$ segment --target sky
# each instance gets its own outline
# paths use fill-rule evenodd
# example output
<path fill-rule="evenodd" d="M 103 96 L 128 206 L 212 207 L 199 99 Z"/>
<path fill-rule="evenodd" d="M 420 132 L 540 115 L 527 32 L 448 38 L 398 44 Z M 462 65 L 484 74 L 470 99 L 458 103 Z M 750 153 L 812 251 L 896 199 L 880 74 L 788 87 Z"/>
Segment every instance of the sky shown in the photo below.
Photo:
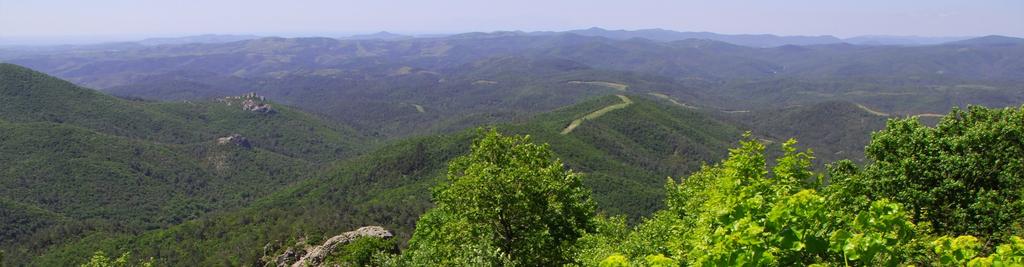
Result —
<path fill-rule="evenodd" d="M 292 36 L 325 36 L 384 31 L 409 34 L 454 33 L 477 31 L 520 30 L 528 31 L 549 30 L 555 31 L 596 27 L 611 29 L 632 29 L 659 28 L 682 31 L 708 31 L 722 33 L 765 33 L 783 35 L 834 35 L 842 38 L 863 35 L 975 36 L 995 34 L 1024 37 L 1024 0 L 717 0 L 713 1 L 665 0 L 639 0 L 617 1 L 593 0 L 526 0 L 504 1 L 472 0 L 217 0 L 0 0 L 0 39 L 77 42 L 202 34 L 246 34 Z"/>

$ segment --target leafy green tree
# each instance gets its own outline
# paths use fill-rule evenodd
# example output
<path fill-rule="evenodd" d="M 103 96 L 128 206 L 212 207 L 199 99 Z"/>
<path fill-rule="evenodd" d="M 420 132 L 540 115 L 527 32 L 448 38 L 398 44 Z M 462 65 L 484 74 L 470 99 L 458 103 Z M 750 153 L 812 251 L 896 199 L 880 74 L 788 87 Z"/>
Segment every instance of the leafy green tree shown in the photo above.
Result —
<path fill-rule="evenodd" d="M 824 261 L 829 258 L 828 249 L 828 243 L 829 233 L 840 226 L 835 223 L 839 221 L 830 213 L 825 204 L 825 198 L 817 194 L 815 190 L 806 189 L 782 199 L 772 207 L 765 219 L 765 230 L 773 234 L 766 240 L 776 248 L 779 262 L 792 264 L 797 263 L 807 264 Z"/>
<path fill-rule="evenodd" d="M 375 237 L 362 237 L 354 240 L 347 244 L 337 247 L 324 261 L 325 265 L 330 265 L 334 264 L 342 266 L 367 266 L 371 264 L 374 257 L 382 257 L 388 255 L 398 253 L 397 242 L 393 239 L 387 239 Z"/>
<path fill-rule="evenodd" d="M 594 231 L 594 203 L 591 199 L 589 190 L 583 186 L 581 175 L 566 169 L 546 145 L 533 144 L 528 136 L 502 136 L 495 130 L 481 131 L 481 137 L 473 142 L 470 154 L 456 159 L 449 164 L 448 183 L 436 188 L 434 194 L 436 206 L 422 217 L 410 242 L 406 257 L 413 265 L 445 265 L 458 264 L 548 266 L 571 263 L 576 241 L 586 233 Z"/>
<path fill-rule="evenodd" d="M 873 135 L 865 153 L 874 162 L 865 168 L 865 176 L 858 183 L 865 186 L 864 193 L 872 199 L 888 198 L 908 206 L 915 222 L 929 222 L 936 235 L 972 235 L 983 239 L 1006 240 L 1009 236 L 1024 233 L 1024 154 L 1024 108 L 991 109 L 973 106 L 966 111 L 955 109 L 941 120 L 936 127 L 928 127 L 914 118 L 889 121 L 886 129 Z"/>
<path fill-rule="evenodd" d="M 671 179 L 668 184 L 667 209 L 635 227 L 632 232 L 624 233 L 617 227 L 601 227 L 598 232 L 584 238 L 583 263 L 592 264 L 595 257 L 601 257 L 600 264 L 624 261 L 639 267 L 658 264 L 708 266 L 789 266 L 793 265 L 838 264 L 863 266 L 890 265 L 907 262 L 917 247 L 916 228 L 899 204 L 884 200 L 866 201 L 869 208 L 852 215 L 842 209 L 832 210 L 836 197 L 819 194 L 814 188 L 820 185 L 821 176 L 811 171 L 811 152 L 797 152 L 793 140 L 783 143 L 783 154 L 772 168 L 768 168 L 764 145 L 748 136 L 737 149 L 731 149 L 729 158 L 719 164 L 707 166 L 677 184 Z M 851 162 L 832 165 L 832 173 L 856 177 L 860 172 Z M 824 191 L 852 195 L 855 191 L 830 187 L 849 185 L 844 182 L 827 187 Z"/>
<path fill-rule="evenodd" d="M 873 199 L 871 190 L 861 168 L 849 160 L 841 160 L 827 165 L 829 181 L 829 185 L 822 189 L 822 193 L 826 198 L 828 209 L 836 214 L 844 216 L 852 216 L 869 209 Z"/>
<path fill-rule="evenodd" d="M 153 265 L 152 260 L 143 262 L 136 264 L 131 264 L 129 261 L 130 253 L 126 252 L 122 254 L 122 255 L 115 259 L 108 257 L 105 253 L 101 251 L 96 251 L 89 261 L 79 266 L 82 267 L 118 267 L 137 266 L 141 266 L 148 267 Z"/>
<path fill-rule="evenodd" d="M 594 219 L 595 231 L 586 234 L 577 241 L 578 249 L 573 257 L 582 265 L 587 266 L 593 266 L 598 265 L 608 257 L 617 253 L 620 248 L 625 246 L 620 243 L 628 238 L 631 232 L 626 223 L 625 217 L 607 217 L 599 215 Z"/>
<path fill-rule="evenodd" d="M 954 238 L 948 236 L 944 236 L 936 239 L 930 243 L 931 248 L 934 253 L 932 264 L 936 266 L 959 266 L 980 267 L 1003 266 L 1024 266 L 1024 239 L 1016 236 L 1010 237 L 1008 242 L 997 246 L 994 252 L 987 256 L 983 257 L 978 257 L 982 245 L 977 237 L 969 236 L 961 236 Z"/>
<path fill-rule="evenodd" d="M 937 261 L 933 263 L 937 266 L 964 266 L 977 255 L 981 246 L 980 242 L 976 237 L 970 236 L 961 236 L 956 238 L 952 238 L 947 236 L 943 236 L 932 242 L 933 251 L 937 256 Z"/>
<path fill-rule="evenodd" d="M 105 255 L 105 253 L 101 251 L 97 251 L 89 260 L 87 263 L 80 265 L 83 267 L 116 267 L 127 266 L 127 262 L 128 254 L 126 253 L 122 255 L 116 259 L 112 259 Z"/>
<path fill-rule="evenodd" d="M 614 254 L 601 261 L 598 266 L 603 267 L 629 267 L 629 261 L 624 255 L 618 254 Z"/>
<path fill-rule="evenodd" d="M 826 252 L 819 246 L 806 246 L 821 244 L 827 230 L 825 226 L 815 224 L 827 216 L 823 200 L 812 191 L 800 191 L 816 176 L 810 170 L 812 155 L 808 152 L 796 152 L 795 141 L 791 140 L 783 144 L 784 155 L 777 160 L 777 164 L 769 173 L 763 145 L 747 136 L 748 140 L 741 142 L 740 147 L 730 151 L 730 157 L 721 164 L 706 168 L 682 181 L 674 191 L 670 189 L 668 207 L 679 216 L 688 230 L 682 242 L 684 251 L 677 255 L 685 257 L 690 263 L 700 265 L 741 265 L 745 266 L 802 263 L 806 260 L 811 261 L 820 257 L 802 254 Z"/>
<path fill-rule="evenodd" d="M 906 261 L 914 243 L 915 231 L 915 226 L 908 220 L 907 215 L 902 209 L 901 205 L 882 200 L 873 202 L 869 210 L 859 213 L 854 220 L 845 227 L 833 233 L 830 239 L 831 250 L 842 254 L 844 263 L 857 262 L 864 266 L 895 266 Z"/>
<path fill-rule="evenodd" d="M 1008 242 L 997 247 L 994 253 L 986 257 L 981 257 L 973 259 L 966 265 L 971 267 L 1008 266 L 1024 266 L 1024 240 L 1020 237 L 1014 236 L 1009 238 Z"/>
<path fill-rule="evenodd" d="M 812 153 L 797 151 L 793 140 L 783 143 L 783 155 L 769 168 L 764 145 L 748 136 L 721 163 L 704 168 L 677 183 L 669 178 L 665 210 L 631 229 L 619 217 L 595 219 L 596 231 L 584 234 L 574 255 L 583 266 L 619 266 L 689 265 L 700 266 L 785 266 L 798 265 L 895 266 L 910 264 L 960 266 L 1019 266 L 1024 260 L 1024 240 L 1014 236 L 1021 229 L 1021 169 L 1024 119 L 1021 110 L 1011 109 L 994 110 L 972 107 L 969 112 L 955 111 L 935 128 L 927 127 L 912 119 L 891 121 L 889 129 L 874 136 L 868 153 L 878 161 L 861 168 L 849 161 L 840 161 L 829 165 L 829 185 L 822 188 L 824 177 L 811 171 Z M 935 238 L 932 234 L 958 231 L 977 232 L 990 235 L 980 238 L 969 236 Z M 986 251 L 981 240 L 1007 240 L 988 256 L 978 257 Z M 982 222 L 973 226 L 966 218 Z M 1005 197 L 1001 207 L 997 197 Z M 945 211 L 951 218 L 941 218 Z"/>
<path fill-rule="evenodd" d="M 645 257 L 646 262 L 646 266 L 655 267 L 662 267 L 679 266 L 679 263 L 675 260 L 665 256 L 661 254 L 656 254 L 652 255 L 649 255 Z"/>
<path fill-rule="evenodd" d="M 627 255 L 634 265 L 651 265 L 641 260 L 657 258 L 662 263 L 666 258 L 678 264 L 678 260 L 667 256 L 678 250 L 678 237 L 685 231 L 681 227 L 680 220 L 667 211 L 660 211 L 647 220 L 631 229 L 627 225 L 624 217 L 605 218 L 600 215 L 596 220 L 597 230 L 593 233 L 589 233 L 578 241 L 579 251 L 574 257 L 581 266 L 595 266 L 614 255 Z"/>

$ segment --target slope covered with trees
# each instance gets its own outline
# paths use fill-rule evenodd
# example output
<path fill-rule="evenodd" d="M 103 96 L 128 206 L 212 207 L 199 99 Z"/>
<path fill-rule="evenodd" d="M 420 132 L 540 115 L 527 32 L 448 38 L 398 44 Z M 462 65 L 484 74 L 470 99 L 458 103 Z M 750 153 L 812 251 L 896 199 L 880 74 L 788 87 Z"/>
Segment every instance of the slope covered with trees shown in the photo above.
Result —
<path fill-rule="evenodd" d="M 311 160 L 328 160 L 356 154 L 366 139 L 351 128 L 340 124 L 326 122 L 319 118 L 282 105 L 273 105 L 273 113 L 246 112 L 239 104 L 226 101 L 179 102 L 171 103 L 126 100 L 113 97 L 20 66 L 0 63 L 0 96 L 6 104 L 0 107 L 0 118 L 12 123 L 48 122 L 75 126 L 111 135 L 168 144 L 187 144 L 205 142 L 232 134 L 241 134 L 257 145 L 279 153 Z"/>
<path fill-rule="evenodd" d="M 954 110 L 934 128 L 921 125 L 916 119 L 891 120 L 886 130 L 875 134 L 867 151 L 873 161 L 861 169 L 848 160 L 832 164 L 828 173 L 833 183 L 823 184 L 824 174 L 812 171 L 813 153 L 797 151 L 792 139 L 782 146 L 783 154 L 772 167 L 767 160 L 764 145 L 748 137 L 730 152 L 729 158 L 677 181 L 671 178 L 667 184 L 667 208 L 635 227 L 627 226 L 622 218 L 595 217 L 566 229 L 587 233 L 576 239 L 562 240 L 561 257 L 571 263 L 589 266 L 790 266 L 794 265 L 895 266 L 906 264 L 957 266 L 1013 266 L 1024 264 L 1024 250 L 1021 184 L 1024 126 L 1024 107 L 1001 109 L 972 108 L 968 111 Z M 441 204 L 424 217 L 409 249 L 399 256 L 378 255 L 381 265 L 435 265 L 458 262 L 495 266 L 529 265 L 535 255 L 521 255 L 506 247 L 487 248 L 503 241 L 503 235 L 488 235 L 489 231 L 461 231 L 477 223 L 486 227 L 502 226 L 502 217 L 444 216 L 448 212 L 480 212 L 498 214 L 509 209 L 501 201 L 457 211 L 446 211 L 446 195 L 455 195 L 484 200 L 518 196 L 520 187 L 491 191 L 509 195 L 478 197 L 474 189 L 481 187 L 529 184 L 547 169 L 543 164 L 524 167 L 515 162 L 484 156 L 499 150 L 516 156 L 516 151 L 532 151 L 534 145 L 505 141 L 512 146 L 475 146 L 471 163 L 489 167 L 480 170 L 531 169 L 518 177 L 502 179 L 500 175 L 484 175 L 491 184 L 460 188 L 461 175 L 475 175 L 453 169 L 449 183 L 441 185 L 433 198 Z M 586 196 L 566 191 L 538 195 L 522 202 L 558 205 L 554 200 L 569 197 L 585 202 Z M 544 223 L 520 224 L 519 234 L 546 230 Z M 517 157 L 560 165 L 542 153 L 530 153 Z M 493 133 L 476 142 L 502 140 Z M 545 213 L 554 219 L 572 213 Z M 521 240 L 546 237 L 525 235 Z M 560 180 L 570 184 L 575 179 Z"/>
<path fill-rule="evenodd" d="M 162 103 L 131 101 L 112 97 L 14 65 L 2 64 L 0 70 L 0 117 L 0 203 L 3 230 L 0 244 L 8 260 L 21 261 L 57 245 L 98 234 L 133 234 L 167 227 L 203 217 L 207 213 L 238 209 L 281 188 L 305 179 L 324 163 L 354 155 L 365 145 L 365 139 L 346 127 L 329 123 L 286 107 L 275 107 L 273 114 L 253 112 L 221 102 L 193 103 Z"/>
<path fill-rule="evenodd" d="M 886 130 L 874 135 L 866 152 L 873 161 L 861 169 L 849 161 L 836 162 L 830 169 L 831 185 L 819 183 L 824 175 L 810 171 L 811 153 L 796 151 L 789 142 L 784 148 L 785 155 L 770 170 L 766 164 L 763 145 L 751 140 L 732 150 L 728 159 L 679 181 L 669 180 L 667 203 L 669 208 L 629 231 L 620 221 L 599 219 L 609 225 L 605 233 L 584 238 L 586 246 L 580 260 L 589 265 L 643 263 L 652 259 L 664 259 L 671 264 L 706 265 L 896 265 L 905 263 L 928 265 L 1010 266 L 1024 264 L 1021 221 L 1021 166 L 1024 108 L 991 109 L 973 107 L 968 111 L 953 111 L 935 127 L 927 127 L 912 119 L 890 121 Z"/>
<path fill-rule="evenodd" d="M 301 242 L 314 244 L 331 235 L 369 224 L 386 225 L 404 243 L 411 235 L 417 218 L 430 207 L 430 188 L 445 177 L 447 162 L 469 151 L 469 145 L 476 134 L 470 130 L 456 134 L 415 138 L 392 142 L 362 156 L 338 162 L 309 179 L 283 189 L 243 210 L 187 222 L 164 230 L 149 231 L 136 236 L 108 236 L 68 243 L 62 248 L 52 250 L 38 259 L 37 263 L 52 264 L 76 262 L 99 249 L 113 255 L 129 247 L 136 257 L 154 257 L 158 264 L 183 265 L 237 265 L 269 260 Z M 702 161 L 719 159 L 728 145 L 739 136 L 739 131 L 704 114 L 638 98 L 634 104 L 584 124 L 571 134 L 563 135 L 559 132 L 574 119 L 621 100 L 613 96 L 599 98 L 536 117 L 523 123 L 496 126 L 503 132 L 530 134 L 534 138 L 550 144 L 555 154 L 565 160 L 566 166 L 578 170 L 585 176 L 584 185 L 597 193 L 594 198 L 599 211 L 610 214 L 621 214 L 637 220 L 662 206 L 664 177 L 684 174 L 697 169 Z M 650 139 L 641 134 L 655 134 Z"/>
<path fill-rule="evenodd" d="M 703 95 L 663 89 L 679 84 L 656 76 L 592 69 L 570 61 L 511 57 L 473 62 L 457 87 L 435 87 L 449 94 L 475 94 L 509 110 L 427 121 L 422 126 L 453 133 L 387 141 L 362 136 L 358 131 L 253 95 L 208 102 L 161 103 L 113 98 L 15 65 L 0 64 L 0 96 L 7 105 L 0 107 L 0 222 L 5 225 L 1 246 L 6 264 L 54 265 L 81 264 L 100 251 L 108 255 L 126 255 L 130 262 L 152 258 L 155 265 L 248 265 L 273 262 L 285 252 L 364 225 L 379 224 L 395 231 L 395 243 L 366 241 L 338 250 L 358 256 L 333 255 L 332 260 L 382 264 L 440 263 L 438 254 L 453 262 L 532 265 L 554 263 L 593 265 L 632 262 L 636 264 L 860 264 L 977 262 L 1013 260 L 1021 230 L 1020 170 L 1021 110 L 974 108 L 954 111 L 932 127 L 913 119 L 891 121 L 885 130 L 872 136 L 867 133 L 884 125 L 873 103 L 839 102 L 738 112 L 692 102 Z M 573 121 L 623 101 L 611 93 L 627 96 L 632 103 L 590 118 L 570 132 L 562 132 Z M 414 115 L 392 123 L 433 115 L 438 108 L 409 101 L 403 108 Z M 492 126 L 506 135 L 529 135 L 529 139 L 460 129 L 486 122 L 505 122 Z M 462 110 L 487 110 L 476 101 L 457 105 L 450 98 L 446 115 Z M 437 77 L 410 68 L 404 78 L 407 86 Z M 517 224 L 495 223 L 494 208 L 516 212 Z M 744 130 L 753 130 L 738 149 L 728 150 Z M 539 106 L 555 109 L 544 113 L 516 111 Z M 782 141 L 792 136 L 808 140 L 800 145 Z M 396 243 L 403 248 L 402 255 L 388 256 Z M 518 195 L 479 194 L 483 191 L 523 193 Z M 609 88 L 604 83 L 624 84 L 626 88 Z M 827 172 L 814 166 L 832 162 Z M 412 91 L 394 90 L 396 94 L 416 95 Z M 822 154 L 797 151 L 809 147 Z M 666 189 L 665 177 L 676 177 Z M 567 203 L 593 206 L 568 208 Z M 490 198 L 474 203 L 475 195 Z"/>
<path fill-rule="evenodd" d="M 991 37 L 944 44 L 920 46 L 865 46 L 840 43 L 749 47 L 701 38 L 663 41 L 635 38 L 626 39 L 604 34 L 495 32 L 461 34 L 443 37 L 384 40 L 343 40 L 327 38 L 264 38 L 226 43 L 128 47 L 118 50 L 102 50 L 0 51 L 0 60 L 28 66 L 68 80 L 118 95 L 163 100 L 202 100 L 251 92 L 354 126 L 368 135 L 392 137 L 453 132 L 477 125 L 522 119 L 574 103 L 583 98 L 620 92 L 576 82 L 602 82 L 626 85 L 629 91 L 640 93 L 662 93 L 688 105 L 730 110 L 775 109 L 833 101 L 852 101 L 885 113 L 898 115 L 945 114 L 951 107 L 975 104 L 995 107 L 1014 106 L 1024 101 L 1020 85 L 1024 60 L 1024 44 L 1019 39 Z"/>

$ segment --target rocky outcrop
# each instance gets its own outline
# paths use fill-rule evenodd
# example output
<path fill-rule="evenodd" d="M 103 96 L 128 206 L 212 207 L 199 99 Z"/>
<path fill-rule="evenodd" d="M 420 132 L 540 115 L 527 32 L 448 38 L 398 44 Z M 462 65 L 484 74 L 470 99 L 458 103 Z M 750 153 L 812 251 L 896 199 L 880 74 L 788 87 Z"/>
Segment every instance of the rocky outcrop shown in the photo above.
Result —
<path fill-rule="evenodd" d="M 301 250 L 297 251 L 293 248 L 288 248 L 284 253 L 275 258 L 273 263 L 277 265 L 274 266 L 289 266 L 289 263 L 297 262 L 305 256 L 305 251 Z"/>
<path fill-rule="evenodd" d="M 366 226 L 353 231 L 348 232 L 329 238 L 322 244 L 318 246 L 308 247 L 304 249 L 297 249 L 290 247 L 282 254 L 275 257 L 264 266 L 292 267 L 321 266 L 325 258 L 338 247 L 349 243 L 359 238 L 366 237 L 371 237 L 388 239 L 394 236 L 391 232 L 380 226 Z M 263 249 L 267 250 L 271 247 L 269 245 Z"/>
<path fill-rule="evenodd" d="M 238 134 L 234 134 L 224 137 L 218 138 L 217 143 L 221 145 L 233 144 L 248 149 L 252 147 L 252 145 L 248 139 Z"/>
<path fill-rule="evenodd" d="M 266 98 L 253 93 L 251 93 L 240 96 L 225 97 L 217 100 L 229 106 L 239 105 L 244 110 L 259 113 L 269 114 L 277 112 L 273 108 L 271 104 L 267 103 Z"/>
<path fill-rule="evenodd" d="M 275 112 L 270 104 L 263 103 L 252 99 L 247 99 L 241 102 L 243 110 L 255 112 L 260 113 L 271 113 Z"/>

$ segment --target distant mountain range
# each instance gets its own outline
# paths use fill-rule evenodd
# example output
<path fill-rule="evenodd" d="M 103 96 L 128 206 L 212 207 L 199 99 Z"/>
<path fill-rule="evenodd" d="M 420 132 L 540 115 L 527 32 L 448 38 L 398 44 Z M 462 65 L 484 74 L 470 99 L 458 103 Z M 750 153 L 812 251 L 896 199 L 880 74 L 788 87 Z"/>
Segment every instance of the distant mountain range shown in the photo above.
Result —
<path fill-rule="evenodd" d="M 415 38 L 414 36 L 408 35 L 396 34 L 385 31 L 381 31 L 376 33 L 368 34 L 355 35 L 339 38 L 345 40 L 399 40 Z"/>
<path fill-rule="evenodd" d="M 660 29 L 646 29 L 629 31 L 627 30 L 609 30 L 596 27 L 587 29 L 567 31 L 571 33 L 587 36 L 599 36 L 614 39 L 625 39 L 640 38 L 658 41 L 674 41 L 690 39 L 703 39 L 720 41 L 738 45 L 754 47 L 775 47 L 785 45 L 809 45 L 843 43 L 843 40 L 836 37 L 827 35 L 819 36 L 780 36 L 768 34 L 741 34 L 733 35 L 708 32 L 682 32 Z"/>
<path fill-rule="evenodd" d="M 206 34 L 202 35 L 188 36 L 181 37 L 159 38 L 150 38 L 136 42 L 143 45 L 157 45 L 178 44 L 201 43 L 223 43 L 248 40 L 260 38 L 260 36 L 252 35 L 238 35 L 216 34 Z"/>
<path fill-rule="evenodd" d="M 860 36 L 843 39 L 844 42 L 857 45 L 892 45 L 907 46 L 930 45 L 934 45 L 958 41 L 969 39 L 974 37 L 932 37 L 910 36 L 880 35 L 863 35 L 865 36 Z"/>
<path fill-rule="evenodd" d="M 398 34 L 386 31 L 367 34 L 359 34 L 337 37 L 340 40 L 381 40 L 390 41 L 423 38 L 470 37 L 479 35 L 534 36 L 543 36 L 565 34 L 572 34 L 595 37 L 601 37 L 618 40 L 643 39 L 661 42 L 668 42 L 695 39 L 719 41 L 736 45 L 761 48 L 767 48 L 788 45 L 806 46 L 807 45 L 846 44 L 880 46 L 913 46 L 936 45 L 963 41 L 977 37 L 971 36 L 928 36 L 868 35 L 845 38 L 840 38 L 830 35 L 807 36 L 797 35 L 749 34 L 725 34 L 710 32 L 675 31 L 663 29 L 611 30 L 598 27 L 563 31 L 537 31 L 533 32 L 515 31 L 477 32 L 457 34 Z M 0 43 L 0 58 L 4 49 L 43 51 L 68 50 L 72 49 L 83 50 L 97 50 L 124 49 L 139 46 L 148 46 L 182 44 L 208 44 L 225 43 L 257 39 L 270 36 L 223 34 L 205 34 L 189 36 L 152 38 L 135 41 L 112 42 L 91 44 L 61 45 L 16 45 Z M 1012 40 L 1020 40 L 1020 38 L 991 35 L 985 37 L 1006 37 L 1003 41 Z"/>
<path fill-rule="evenodd" d="M 643 38 L 620 39 L 569 33 L 498 32 L 461 34 L 443 37 L 396 39 L 372 39 L 397 36 L 386 32 L 354 40 L 327 38 L 262 38 L 237 42 L 149 46 L 137 44 L 108 49 L 93 48 L 44 51 L 0 50 L 0 61 L 22 65 L 118 96 L 166 101 L 205 100 L 253 92 L 358 128 L 365 135 L 395 138 L 419 134 L 446 132 L 484 123 L 522 119 L 626 86 L 629 92 L 665 94 L 687 105 L 732 110 L 814 104 L 823 101 L 851 101 L 891 114 L 946 113 L 950 107 L 971 105 L 1004 106 L 1021 103 L 1024 93 L 1019 86 L 1024 79 L 1024 42 L 1018 38 L 993 36 L 970 39 L 942 45 L 916 46 L 870 46 L 845 43 L 758 48 L 705 39 L 659 41 Z"/>
<path fill-rule="evenodd" d="M 776 47 L 786 45 L 817 45 L 845 43 L 859 45 L 919 46 L 926 45 L 934 45 L 957 42 L 975 38 L 970 36 L 944 37 L 903 36 L 889 35 L 866 35 L 842 39 L 831 35 L 809 36 L 783 36 L 768 34 L 722 34 L 710 32 L 684 32 L 661 29 L 619 30 L 609 30 L 596 27 L 578 30 L 571 30 L 566 32 L 587 36 L 598 36 L 607 38 L 623 40 L 635 38 L 639 38 L 665 42 L 692 39 L 702 39 L 719 41 L 737 45 L 753 47 Z M 1002 38 L 1003 42 L 1012 41 L 1020 41 L 1020 38 L 1000 36 L 986 36 L 994 38 Z"/>
<path fill-rule="evenodd" d="M 1024 38 L 1009 37 L 1005 36 L 993 35 L 989 35 L 989 36 L 967 39 L 949 43 L 953 45 L 1017 45 L 1024 44 Z"/>

